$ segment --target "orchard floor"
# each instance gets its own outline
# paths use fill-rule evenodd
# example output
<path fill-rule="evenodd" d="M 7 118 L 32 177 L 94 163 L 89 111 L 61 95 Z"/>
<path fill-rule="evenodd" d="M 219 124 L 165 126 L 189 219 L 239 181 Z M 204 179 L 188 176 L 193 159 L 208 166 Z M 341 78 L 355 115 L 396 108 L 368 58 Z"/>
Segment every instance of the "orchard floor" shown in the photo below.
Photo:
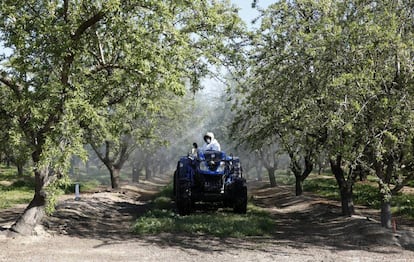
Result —
<path fill-rule="evenodd" d="M 378 211 L 357 206 L 358 215 L 351 217 L 340 217 L 340 206 L 334 201 L 330 201 L 307 193 L 299 197 L 294 196 L 293 188 L 284 186 L 273 188 L 266 188 L 262 182 L 249 183 L 249 195 L 253 202 L 269 211 L 276 221 L 276 233 L 269 237 L 252 237 L 240 239 L 166 234 L 142 237 L 131 233 L 132 221 L 149 209 L 148 204 L 153 196 L 167 181 L 159 179 L 133 186 L 123 186 L 119 192 L 102 191 L 82 194 L 80 200 L 75 201 L 73 195 L 62 197 L 54 215 L 46 220 L 42 227 L 37 228 L 38 236 L 26 237 L 17 236 L 7 237 L 6 230 L 23 210 L 24 205 L 0 211 L 0 261 L 223 261 L 385 261 L 414 261 L 414 221 L 404 221 L 397 218 L 395 231 L 381 228 L 378 221 Z"/>

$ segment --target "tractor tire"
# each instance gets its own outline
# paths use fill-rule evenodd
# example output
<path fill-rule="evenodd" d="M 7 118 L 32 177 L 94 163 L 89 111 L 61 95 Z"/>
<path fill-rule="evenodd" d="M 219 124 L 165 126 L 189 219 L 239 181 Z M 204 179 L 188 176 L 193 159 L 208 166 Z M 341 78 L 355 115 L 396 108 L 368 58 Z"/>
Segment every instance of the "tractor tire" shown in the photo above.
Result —
<path fill-rule="evenodd" d="M 234 196 L 233 209 L 234 213 L 242 214 L 246 214 L 247 210 L 247 187 L 244 185 L 240 185 L 235 188 Z"/>
<path fill-rule="evenodd" d="M 174 173 L 173 180 L 173 195 L 174 199 L 176 199 L 177 191 L 176 193 L 177 189 L 177 169 Z"/>
<path fill-rule="evenodd" d="M 183 216 L 188 215 L 191 213 L 192 209 L 191 191 L 189 188 L 185 189 L 186 188 L 181 188 L 181 190 L 178 190 L 176 197 L 176 204 L 177 210 L 179 215 Z"/>

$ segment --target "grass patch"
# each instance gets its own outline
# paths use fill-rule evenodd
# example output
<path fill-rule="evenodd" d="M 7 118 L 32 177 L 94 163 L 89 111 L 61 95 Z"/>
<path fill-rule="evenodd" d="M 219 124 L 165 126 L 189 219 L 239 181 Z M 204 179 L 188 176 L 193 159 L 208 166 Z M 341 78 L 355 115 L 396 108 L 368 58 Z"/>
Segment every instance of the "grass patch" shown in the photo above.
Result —
<path fill-rule="evenodd" d="M 379 209 L 381 205 L 381 197 L 378 188 L 369 184 L 364 184 L 358 183 L 354 185 L 353 199 L 356 204 L 367 206 L 371 208 Z"/>
<path fill-rule="evenodd" d="M 335 179 L 327 178 L 311 178 L 305 180 L 303 186 L 304 191 L 312 192 L 324 197 L 335 200 L 340 200 L 340 197 L 338 187 Z"/>
<path fill-rule="evenodd" d="M 7 167 L 3 165 L 0 165 L 0 181 L 7 180 L 7 181 L 15 179 L 17 176 L 17 172 L 16 168 L 11 167 Z"/>
<path fill-rule="evenodd" d="M 414 187 L 414 180 L 410 181 L 409 181 L 407 185 L 407 186 Z"/>
<path fill-rule="evenodd" d="M 34 184 L 34 175 L 26 170 L 23 176 L 18 176 L 16 167 L 12 166 L 8 167 L 0 163 L 0 209 L 8 208 L 18 204 L 27 204 L 33 199 L 35 185 Z M 106 169 L 100 169 L 94 166 L 87 169 L 75 169 L 75 175 L 69 175 L 71 181 L 69 185 L 60 187 L 59 189 L 66 194 L 73 194 L 75 191 L 75 182 L 79 182 L 81 192 L 93 191 L 101 185 L 110 186 L 110 176 Z M 121 180 L 128 180 L 128 173 L 121 173 Z"/>
<path fill-rule="evenodd" d="M 414 204 L 413 206 L 414 200 L 414 195 L 410 195 L 399 193 L 395 196 L 393 196 L 392 201 L 392 211 L 394 214 L 401 215 L 408 218 L 413 219 L 414 219 Z"/>
<path fill-rule="evenodd" d="M 86 185 L 86 184 L 91 182 L 91 180 L 93 184 L 99 185 L 110 186 L 110 177 L 109 173 L 106 168 L 99 168 L 95 166 L 91 166 L 86 169 L 87 168 L 78 169 L 77 167 L 74 171 L 74 174 L 70 174 L 69 176 L 73 183 L 78 182 L 82 185 Z"/>
<path fill-rule="evenodd" d="M 14 190 L 10 190 L 6 191 L 0 190 L 0 209 L 3 209 L 11 207 L 17 204 L 26 204 L 30 202 L 33 198 L 34 193 L 32 188 L 30 191 L 24 190 L 20 190 L 16 189 Z"/>
<path fill-rule="evenodd" d="M 331 178 L 323 177 L 325 178 L 313 178 L 305 180 L 304 185 L 304 191 L 312 192 L 324 197 L 335 200 L 340 200 L 340 196 L 338 186 L 336 181 L 333 177 Z M 353 190 L 353 199 L 354 203 L 367 206 L 374 208 L 380 208 L 380 196 L 377 188 L 369 184 L 355 183 Z"/>
<path fill-rule="evenodd" d="M 33 197 L 34 191 L 34 181 L 33 177 L 27 175 L 20 177 L 17 176 L 17 171 L 15 168 L 2 166 L 0 168 L 0 209 L 3 209 L 11 207 L 17 204 L 26 204 L 30 202 Z"/>
<path fill-rule="evenodd" d="M 97 180 L 92 180 L 86 181 L 86 180 L 82 182 L 79 182 L 80 188 L 80 192 L 85 192 L 92 191 L 99 187 L 102 184 Z M 61 188 L 64 192 L 64 194 L 71 194 L 75 193 L 75 188 L 76 184 L 77 183 L 73 182 L 69 185 Z"/>
<path fill-rule="evenodd" d="M 378 187 L 374 186 L 374 184 L 360 183 L 355 183 L 353 190 L 353 200 L 355 204 L 365 206 L 376 209 L 380 209 L 381 205 L 381 197 L 379 193 Z M 335 178 L 313 178 L 305 180 L 304 185 L 304 191 L 312 192 L 324 197 L 335 200 L 340 201 L 339 190 Z M 411 195 L 400 193 L 392 197 L 392 212 L 396 215 L 401 215 L 414 220 L 414 195 Z"/>
<path fill-rule="evenodd" d="M 270 235 L 274 232 L 276 225 L 274 218 L 271 217 L 270 214 L 251 204 L 248 205 L 248 213 L 243 215 L 235 214 L 230 210 L 222 210 L 215 212 L 208 211 L 204 212 L 197 212 L 187 216 L 180 216 L 174 212 L 171 199 L 172 189 L 172 185 L 168 185 L 153 201 L 153 208 L 141 217 L 137 219 L 134 225 L 134 232 L 140 235 L 154 235 L 162 233 L 175 233 L 195 235 L 208 235 L 222 238 L 227 237 L 265 236 Z"/>
<path fill-rule="evenodd" d="M 101 186 L 110 186 L 111 184 L 110 174 L 107 168 L 94 166 L 89 166 L 88 168 L 84 167 L 80 168 L 74 168 L 73 173 L 68 175 L 73 182 L 80 182 L 83 186 L 83 184 L 88 183 L 95 184 Z M 131 174 L 127 169 L 122 169 L 120 173 L 120 182 L 126 181 L 127 182 L 131 181 Z"/>
<path fill-rule="evenodd" d="M 17 171 L 15 167 L 7 167 L 3 165 L 0 165 L 0 209 L 9 208 L 17 204 L 27 204 L 33 199 L 35 184 L 33 175 L 26 173 L 22 176 L 17 176 Z M 85 179 L 81 184 L 81 190 L 85 191 L 92 190 L 100 185 L 101 185 L 100 181 L 93 179 Z M 59 189 L 67 193 L 75 193 L 75 184 L 71 183 L 70 185 L 66 187 L 63 186 Z M 107 175 L 107 176 L 109 180 L 109 175 Z"/>
<path fill-rule="evenodd" d="M 276 181 L 278 184 L 287 185 L 294 185 L 295 183 L 295 176 L 288 170 L 289 171 L 283 170 L 277 170 L 275 173 Z"/>

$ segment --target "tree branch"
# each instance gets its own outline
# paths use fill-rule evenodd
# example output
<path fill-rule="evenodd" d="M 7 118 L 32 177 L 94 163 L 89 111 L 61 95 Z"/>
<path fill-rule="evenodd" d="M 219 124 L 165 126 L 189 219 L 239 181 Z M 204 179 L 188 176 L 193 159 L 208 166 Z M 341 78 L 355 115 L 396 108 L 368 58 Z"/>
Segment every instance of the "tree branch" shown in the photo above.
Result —
<path fill-rule="evenodd" d="M 97 31 L 95 31 L 96 36 L 98 41 L 98 45 L 100 54 L 100 59 L 97 61 L 99 61 L 103 64 L 106 64 L 105 56 L 104 55 L 103 46 L 101 42 L 101 40 Z"/>
<path fill-rule="evenodd" d="M 99 149 L 96 145 L 95 143 L 91 142 L 89 143 L 99 159 L 100 159 L 105 166 L 108 166 L 108 162 L 106 158 L 103 155 Z"/>
<path fill-rule="evenodd" d="M 410 174 L 406 176 L 404 180 L 400 183 L 396 184 L 394 188 L 391 191 L 393 195 L 397 194 L 397 192 L 398 192 L 411 181 L 414 179 L 414 173 L 410 173 Z"/>
<path fill-rule="evenodd" d="M 89 74 L 93 74 L 103 70 L 107 70 L 118 69 L 124 70 L 131 73 L 131 72 L 134 73 L 144 76 L 144 73 L 141 71 L 137 69 L 130 68 L 119 64 L 108 63 L 106 64 L 99 64 L 92 68 Z M 87 73 L 86 75 L 88 75 Z"/>
<path fill-rule="evenodd" d="M 69 4 L 69 0 L 64 0 L 63 9 L 63 14 L 65 23 L 66 22 L 68 22 L 68 14 Z"/>
<path fill-rule="evenodd" d="M 97 23 L 104 18 L 105 14 L 103 11 L 99 11 L 99 12 L 87 20 L 82 23 L 75 32 L 72 36 L 72 40 L 76 41 L 80 39 L 81 35 L 89 28 Z"/>
<path fill-rule="evenodd" d="M 111 159 L 110 161 L 110 155 L 109 157 L 110 152 L 111 144 L 110 146 L 110 141 L 106 140 L 105 143 L 105 155 L 104 159 L 107 161 L 113 162 L 112 161 Z"/>
<path fill-rule="evenodd" d="M 0 82 L 12 89 L 12 90 L 16 95 L 19 99 L 21 96 L 21 91 L 23 90 L 23 86 L 17 83 L 12 79 L 11 79 L 5 71 L 1 70 L 0 71 Z"/>
<path fill-rule="evenodd" d="M 100 21 L 100 20 L 104 18 L 105 14 L 102 10 L 87 20 L 82 23 L 71 37 L 74 42 L 74 47 L 76 47 L 76 45 L 83 33 L 89 28 Z M 68 84 L 69 76 L 69 70 L 74 60 L 75 56 L 73 52 L 69 52 L 69 53 L 64 59 L 64 63 L 62 67 L 61 82 L 64 86 Z"/>

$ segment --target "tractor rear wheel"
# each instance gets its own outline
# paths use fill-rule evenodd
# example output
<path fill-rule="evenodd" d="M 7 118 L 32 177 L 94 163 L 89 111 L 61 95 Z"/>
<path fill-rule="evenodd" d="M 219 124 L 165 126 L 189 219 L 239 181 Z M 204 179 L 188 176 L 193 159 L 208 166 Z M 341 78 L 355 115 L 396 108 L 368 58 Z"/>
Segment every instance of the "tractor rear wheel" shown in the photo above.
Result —
<path fill-rule="evenodd" d="M 234 196 L 233 209 L 234 212 L 240 214 L 246 214 L 247 210 L 247 187 L 244 185 L 240 185 L 235 188 Z"/>
<path fill-rule="evenodd" d="M 176 206 L 177 210 L 180 215 L 188 215 L 190 214 L 192 209 L 191 188 L 187 183 L 183 183 L 179 181 L 178 176 L 175 179 L 175 198 Z"/>
<path fill-rule="evenodd" d="M 185 189 L 184 192 L 179 192 L 176 196 L 176 205 L 179 215 L 183 215 L 182 216 L 190 214 L 192 209 L 192 203 L 190 189 Z"/>

